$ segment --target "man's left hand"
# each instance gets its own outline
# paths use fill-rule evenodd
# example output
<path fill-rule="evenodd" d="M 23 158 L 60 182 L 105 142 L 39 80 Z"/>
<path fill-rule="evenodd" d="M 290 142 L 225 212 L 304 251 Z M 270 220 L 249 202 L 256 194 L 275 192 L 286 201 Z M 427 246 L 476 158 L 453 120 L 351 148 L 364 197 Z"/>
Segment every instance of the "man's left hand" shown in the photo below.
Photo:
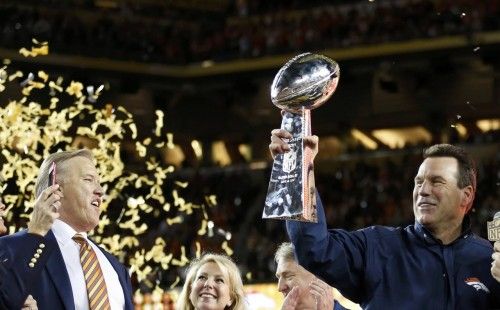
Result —
<path fill-rule="evenodd" d="M 500 282 L 500 241 L 496 241 L 494 245 L 494 252 L 492 256 L 493 261 L 492 264 L 491 272 L 493 277 L 499 282 Z"/>

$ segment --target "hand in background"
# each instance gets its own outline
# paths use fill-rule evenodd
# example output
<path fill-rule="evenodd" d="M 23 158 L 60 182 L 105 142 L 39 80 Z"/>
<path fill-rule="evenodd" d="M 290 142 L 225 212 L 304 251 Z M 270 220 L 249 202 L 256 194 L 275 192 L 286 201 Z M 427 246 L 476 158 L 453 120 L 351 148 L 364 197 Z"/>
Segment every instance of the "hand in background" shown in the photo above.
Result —
<path fill-rule="evenodd" d="M 499 282 L 500 282 L 500 241 L 496 241 L 494 244 L 494 252 L 492 256 L 493 261 L 492 264 L 491 272 L 493 277 Z"/>
<path fill-rule="evenodd" d="M 290 291 L 285 298 L 282 306 L 281 310 L 295 310 L 296 307 L 299 299 L 300 294 L 300 290 L 299 287 L 295 286 Z"/>
<path fill-rule="evenodd" d="M 316 310 L 329 310 L 333 309 L 334 304 L 334 300 L 332 288 L 322 281 L 316 278 L 309 284 L 310 292 L 316 300 Z"/>

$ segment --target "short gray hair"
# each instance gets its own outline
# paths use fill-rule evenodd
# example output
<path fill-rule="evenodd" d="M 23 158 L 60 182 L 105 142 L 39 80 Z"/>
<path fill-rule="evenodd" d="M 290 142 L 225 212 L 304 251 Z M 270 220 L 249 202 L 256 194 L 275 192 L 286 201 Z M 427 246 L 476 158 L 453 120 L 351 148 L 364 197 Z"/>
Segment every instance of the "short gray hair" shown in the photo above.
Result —
<path fill-rule="evenodd" d="M 72 158 L 80 156 L 87 158 L 94 161 L 94 157 L 91 151 L 87 149 L 80 149 L 73 151 L 63 151 L 50 154 L 43 162 L 40 167 L 39 173 L 35 185 L 35 196 L 38 197 L 48 187 L 49 181 L 49 169 L 53 162 L 57 165 L 56 178 L 60 178 L 61 174 L 64 170 L 64 167 L 60 165 Z"/>
<path fill-rule="evenodd" d="M 275 254 L 274 258 L 276 263 L 280 263 L 278 262 L 282 260 L 297 262 L 296 261 L 294 253 L 294 247 L 292 243 L 288 242 L 282 242 L 284 243 L 280 244 L 275 253 Z"/>

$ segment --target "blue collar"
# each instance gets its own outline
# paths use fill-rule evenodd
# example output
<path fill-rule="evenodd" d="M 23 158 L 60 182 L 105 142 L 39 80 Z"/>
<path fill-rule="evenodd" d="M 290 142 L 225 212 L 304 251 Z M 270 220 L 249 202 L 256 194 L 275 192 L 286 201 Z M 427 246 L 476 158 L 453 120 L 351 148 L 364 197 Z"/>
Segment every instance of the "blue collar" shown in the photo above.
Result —
<path fill-rule="evenodd" d="M 415 229 L 415 232 L 418 237 L 428 244 L 436 244 L 443 245 L 441 240 L 435 238 L 429 230 L 416 220 L 414 225 Z M 469 215 L 465 215 L 462 224 L 462 231 L 460 236 L 450 244 L 454 244 L 458 240 L 467 238 L 471 233 L 471 223 Z"/>

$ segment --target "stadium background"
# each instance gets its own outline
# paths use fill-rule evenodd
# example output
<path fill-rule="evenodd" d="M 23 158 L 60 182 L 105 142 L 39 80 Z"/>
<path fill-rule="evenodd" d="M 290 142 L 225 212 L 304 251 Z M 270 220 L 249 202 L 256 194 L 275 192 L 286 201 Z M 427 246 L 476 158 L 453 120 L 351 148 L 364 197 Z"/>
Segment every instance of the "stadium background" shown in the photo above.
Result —
<path fill-rule="evenodd" d="M 316 161 L 316 182 L 325 206 L 330 227 L 354 229 L 370 225 L 406 225 L 412 221 L 411 196 L 412 182 L 423 146 L 438 142 L 458 143 L 470 150 L 480 163 L 478 191 L 473 214 L 474 231 L 484 236 L 487 222 L 500 207 L 499 133 L 500 127 L 500 1 L 448 0 L 325 1 L 165 0 L 126 1 L 122 0 L 9 1 L 0 2 L 0 54 L 6 74 L 1 77 L 0 110 L 5 131 L 10 125 L 13 99 L 20 106 L 33 99 L 47 108 L 52 97 L 47 87 L 24 93 L 30 73 L 44 72 L 64 80 L 59 105 L 50 111 L 70 109 L 74 104 L 70 81 L 81 82 L 87 108 L 78 111 L 94 111 L 74 119 L 70 129 L 64 132 L 69 141 L 51 140 L 49 147 L 18 137 L 2 140 L 2 165 L 12 167 L 18 159 L 40 160 L 34 154 L 74 146 L 102 149 L 98 135 L 86 134 L 75 127 L 91 128 L 98 120 L 88 115 L 118 115 L 118 105 L 128 111 L 136 126 L 136 137 L 131 129 L 123 130 L 114 158 L 124 167 L 117 176 L 150 175 L 148 181 L 138 185 L 132 177 L 112 198 L 106 210 L 107 226 L 96 232 L 96 237 L 133 236 L 138 243 L 124 246 L 115 239 L 106 243 L 132 271 L 139 309 L 161 304 L 169 310 L 188 261 L 205 250 L 229 253 L 239 265 L 246 285 L 267 284 L 270 292 L 276 291 L 273 256 L 277 245 L 286 240 L 284 222 L 260 219 L 268 182 L 271 159 L 268 153 L 270 130 L 280 125 L 280 112 L 269 101 L 269 87 L 278 68 L 296 54 L 308 51 L 324 54 L 339 62 L 341 74 L 338 90 L 326 104 L 312 113 L 313 132 L 320 136 L 320 152 Z M 11 214 L 7 221 L 12 231 L 24 228 L 32 178 L 2 167 L 3 193 Z M 23 47 L 33 52 L 46 45 L 50 53 L 30 57 L 19 52 Z M 160 195 L 151 197 L 151 180 L 160 181 Z M 164 168 L 161 179 L 144 162 Z M 36 123 L 40 119 L 24 118 L 20 124 Z M 22 77 L 7 79 L 18 71 L 24 72 Z M 116 179 L 109 179 L 109 190 L 117 183 Z M 101 84 L 100 96 L 92 96 Z M 163 127 L 157 125 L 162 114 Z M 86 86 L 96 86 L 90 93 Z M 141 209 L 132 215 L 127 211 Z"/>

